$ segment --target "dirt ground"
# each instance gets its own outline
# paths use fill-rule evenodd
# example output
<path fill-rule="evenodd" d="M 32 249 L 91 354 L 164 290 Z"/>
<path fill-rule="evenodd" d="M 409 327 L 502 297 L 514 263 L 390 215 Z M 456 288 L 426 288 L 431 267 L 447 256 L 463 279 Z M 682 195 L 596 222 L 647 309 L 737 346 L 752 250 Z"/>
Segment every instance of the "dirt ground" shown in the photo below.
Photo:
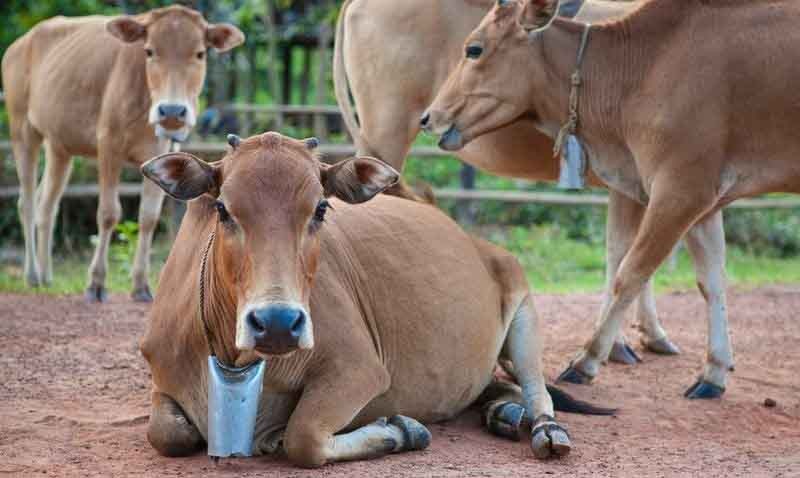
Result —
<path fill-rule="evenodd" d="M 357 477 L 394 476 L 707 476 L 711 477 L 800 476 L 800 287 L 779 287 L 750 291 L 731 291 L 728 302 L 737 366 L 722 401 L 687 401 L 681 392 L 694 381 L 704 355 L 705 319 L 703 302 L 697 293 L 671 294 L 660 297 L 658 304 L 671 338 L 684 350 L 679 357 L 659 357 L 644 353 L 645 362 L 635 367 L 609 365 L 593 386 L 564 386 L 578 397 L 621 408 L 618 417 L 587 417 L 563 414 L 558 417 L 569 428 L 575 449 L 566 460 L 540 462 L 533 458 L 526 442 L 516 443 L 492 437 L 479 427 L 477 413 L 469 412 L 451 423 L 432 425 L 433 443 L 428 450 L 364 462 L 331 465 L 315 471 L 292 468 L 281 458 L 230 459 L 214 464 L 204 454 L 184 459 L 160 458 L 146 442 L 149 380 L 147 368 L 137 349 L 137 339 L 142 333 L 147 307 L 131 303 L 125 296 L 114 296 L 106 306 L 86 306 L 79 297 L 0 295 L 0 475 L 89 477 L 146 476 L 353 476 Z M 538 296 L 546 347 L 546 372 L 552 379 L 588 334 L 600 301 L 599 295 Z M 762 405 L 768 397 L 778 402 L 773 409 Z"/>

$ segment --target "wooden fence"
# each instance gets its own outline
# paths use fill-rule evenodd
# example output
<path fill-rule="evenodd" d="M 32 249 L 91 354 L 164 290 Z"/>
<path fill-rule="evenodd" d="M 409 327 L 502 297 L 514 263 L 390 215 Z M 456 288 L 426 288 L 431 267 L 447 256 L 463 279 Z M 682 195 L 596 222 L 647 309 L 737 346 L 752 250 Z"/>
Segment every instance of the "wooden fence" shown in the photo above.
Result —
<path fill-rule="evenodd" d="M 512 203 L 532 203 L 556 205 L 580 205 L 603 206 L 607 205 L 607 196 L 600 194 L 583 194 L 525 191 L 489 190 L 458 188 L 434 189 L 437 199 L 449 199 L 463 201 L 484 201 L 488 200 Z M 255 105 L 240 104 L 224 106 L 224 108 L 239 115 L 274 115 L 281 118 L 285 115 L 339 115 L 340 111 L 336 105 Z M 768 198 L 742 199 L 729 206 L 735 208 L 800 208 L 800 198 Z M 182 150 L 202 155 L 222 155 L 227 147 L 224 143 L 210 142 L 191 142 L 183 145 Z M 322 144 L 319 149 L 323 155 L 333 158 L 340 158 L 352 155 L 357 151 L 353 144 Z M 84 197 L 97 195 L 98 187 L 94 184 L 68 185 L 64 197 Z M 450 154 L 436 147 L 423 147 L 413 147 L 409 155 L 431 159 L 450 157 Z M 135 196 L 139 194 L 141 186 L 135 183 L 122 183 L 119 190 L 121 196 Z M 18 195 L 18 188 L 14 186 L 0 188 L 0 198 L 10 198 Z M 0 155 L 8 155 L 11 150 L 9 141 L 0 141 Z M 0 91 L 0 102 L 4 98 Z"/>

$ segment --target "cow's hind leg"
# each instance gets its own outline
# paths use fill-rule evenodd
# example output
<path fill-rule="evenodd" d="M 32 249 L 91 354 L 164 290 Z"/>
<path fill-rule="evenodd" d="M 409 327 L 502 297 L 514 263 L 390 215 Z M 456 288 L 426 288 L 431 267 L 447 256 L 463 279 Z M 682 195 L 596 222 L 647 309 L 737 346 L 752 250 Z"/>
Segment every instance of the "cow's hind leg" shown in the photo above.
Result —
<path fill-rule="evenodd" d="M 52 280 L 52 247 L 54 227 L 59 208 L 59 203 L 71 172 L 71 159 L 68 153 L 47 141 L 46 146 L 46 164 L 43 178 L 37 198 L 37 238 L 38 260 L 40 268 L 41 279 L 44 284 L 50 284 Z"/>
<path fill-rule="evenodd" d="M 520 440 L 522 436 L 522 431 L 525 427 L 530 425 L 530 418 L 525 411 L 521 388 L 515 384 L 496 380 L 489 384 L 482 394 L 476 401 L 476 405 L 481 406 L 481 417 L 482 423 L 491 434 L 516 441 Z"/>
<path fill-rule="evenodd" d="M 572 448 L 567 431 L 555 422 L 553 403 L 547 390 L 542 368 L 541 354 L 542 350 L 541 339 L 538 333 L 538 322 L 531 295 L 527 294 L 513 316 L 506 340 L 506 347 L 514 366 L 515 375 L 522 391 L 522 401 L 526 413 L 533 418 L 531 446 L 536 457 L 542 459 L 552 456 L 566 456 Z M 506 406 L 494 413 L 507 414 L 505 418 L 514 419 L 514 407 Z"/>
<path fill-rule="evenodd" d="M 152 405 L 147 434 L 148 441 L 159 454 L 170 457 L 186 456 L 196 452 L 203 446 L 204 441 L 198 429 L 188 420 L 180 406 L 170 397 L 155 390 L 152 395 Z"/>
<path fill-rule="evenodd" d="M 706 220 L 695 225 L 686 235 L 686 244 L 694 259 L 699 288 L 707 303 L 708 309 L 708 339 L 706 363 L 702 376 L 698 380 L 686 393 L 687 398 L 716 398 L 721 396 L 725 390 L 727 375 L 734 368 L 733 353 L 728 328 L 725 291 L 725 257 L 726 249 L 723 225 L 722 212 L 717 212 Z"/>
<path fill-rule="evenodd" d="M 27 120 L 21 120 L 12 115 L 10 129 L 12 146 L 20 187 L 20 194 L 18 202 L 18 207 L 25 245 L 24 274 L 27 284 L 34 287 L 40 285 L 40 270 L 36 254 L 36 191 L 39 155 L 42 137 Z"/>

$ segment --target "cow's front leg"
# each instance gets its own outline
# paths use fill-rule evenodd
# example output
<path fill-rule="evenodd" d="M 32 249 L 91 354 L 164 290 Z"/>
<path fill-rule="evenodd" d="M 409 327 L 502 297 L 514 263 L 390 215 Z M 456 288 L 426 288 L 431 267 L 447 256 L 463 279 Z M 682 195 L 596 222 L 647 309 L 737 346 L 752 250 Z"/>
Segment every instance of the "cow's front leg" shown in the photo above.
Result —
<path fill-rule="evenodd" d="M 288 457 L 294 464 L 305 467 L 318 467 L 327 463 L 374 458 L 390 453 L 423 449 L 429 445 L 430 435 L 426 428 L 411 418 L 399 416 L 379 420 L 346 433 L 335 434 L 347 426 L 368 403 L 387 389 L 389 381 L 388 373 L 376 365 L 374 372 L 363 374 L 363 369 L 359 370 L 359 377 L 354 380 L 346 375 L 320 378 L 306 387 L 298 405 L 291 417 L 286 432 L 284 444 Z M 336 384 L 339 388 L 331 390 L 331 384 Z"/>
<path fill-rule="evenodd" d="M 607 268 L 604 301 L 606 308 L 613 299 L 613 283 L 623 258 L 630 248 L 637 234 L 644 212 L 644 206 L 617 192 L 610 190 L 607 226 Z M 637 322 L 642 333 L 642 341 L 646 348 L 657 353 L 668 354 L 678 353 L 679 349 L 670 341 L 659 320 L 656 308 L 652 282 L 648 280 L 638 297 L 636 313 Z M 610 361 L 627 364 L 634 364 L 640 361 L 639 357 L 626 341 L 624 333 L 620 332 L 609 356 Z"/>
<path fill-rule="evenodd" d="M 107 295 L 105 285 L 108 267 L 108 252 L 114 229 L 121 218 L 121 205 L 119 200 L 118 189 L 120 178 L 122 153 L 115 151 L 108 146 L 101 145 L 98 157 L 99 183 L 99 203 L 97 211 L 98 240 L 89 271 L 89 284 L 85 293 L 86 301 L 91 302 L 104 302 Z"/>
<path fill-rule="evenodd" d="M 187 456 L 200 450 L 205 442 L 197 428 L 188 419 L 179 405 L 170 397 L 158 391 L 152 391 L 152 404 L 147 433 L 148 440 L 155 450 L 161 455 L 170 457 Z"/>
<path fill-rule="evenodd" d="M 701 377 L 686 393 L 687 398 L 716 398 L 721 396 L 725 389 L 728 372 L 733 370 L 734 365 L 733 354 L 728 327 L 725 290 L 725 256 L 726 250 L 722 214 L 718 212 L 709 218 L 695 225 L 686 235 L 686 244 L 694 260 L 699 288 L 708 306 L 708 343 L 705 368 Z"/>
<path fill-rule="evenodd" d="M 713 193 L 699 178 L 705 177 L 702 171 L 690 172 L 683 171 L 673 176 L 655 180 L 652 185 L 652 193 L 650 202 L 633 245 L 623 261 L 614 282 L 612 300 L 605 305 L 600 322 L 600 326 L 570 366 L 560 375 L 559 380 L 588 383 L 598 374 L 601 366 L 608 356 L 625 318 L 625 312 L 658 267 L 667 257 L 676 243 L 697 219 L 712 208 L 715 200 Z"/>
<path fill-rule="evenodd" d="M 139 231 L 137 247 L 132 270 L 133 285 L 132 298 L 138 302 L 151 302 L 153 298 L 148 283 L 151 249 L 154 232 L 159 220 L 164 196 L 163 190 L 156 183 L 143 178 L 139 215 Z"/>

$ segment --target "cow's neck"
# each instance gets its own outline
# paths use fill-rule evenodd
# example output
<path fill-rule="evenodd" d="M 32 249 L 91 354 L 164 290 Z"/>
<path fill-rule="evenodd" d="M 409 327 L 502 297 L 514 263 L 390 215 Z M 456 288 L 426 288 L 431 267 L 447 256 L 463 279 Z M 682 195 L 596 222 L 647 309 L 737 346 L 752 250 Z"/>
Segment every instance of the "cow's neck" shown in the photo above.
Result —
<path fill-rule="evenodd" d="M 222 362 L 231 365 L 245 365 L 237 362 L 240 358 L 235 344 L 236 312 L 235 293 L 231 287 L 230 278 L 225 277 L 224 258 L 221 245 L 223 232 L 221 225 L 216 224 L 215 238 L 211 244 L 206 261 L 206 267 L 204 283 L 204 303 L 200 305 L 205 313 L 205 318 L 210 328 L 214 351 Z M 198 276 L 198 297 L 200 294 L 200 282 Z M 205 253 L 206 243 L 204 239 L 203 244 Z M 203 329 L 203 324 L 199 323 L 201 330 Z M 197 321 L 202 322 L 200 316 Z M 205 335 L 202 340 L 206 342 Z"/>

